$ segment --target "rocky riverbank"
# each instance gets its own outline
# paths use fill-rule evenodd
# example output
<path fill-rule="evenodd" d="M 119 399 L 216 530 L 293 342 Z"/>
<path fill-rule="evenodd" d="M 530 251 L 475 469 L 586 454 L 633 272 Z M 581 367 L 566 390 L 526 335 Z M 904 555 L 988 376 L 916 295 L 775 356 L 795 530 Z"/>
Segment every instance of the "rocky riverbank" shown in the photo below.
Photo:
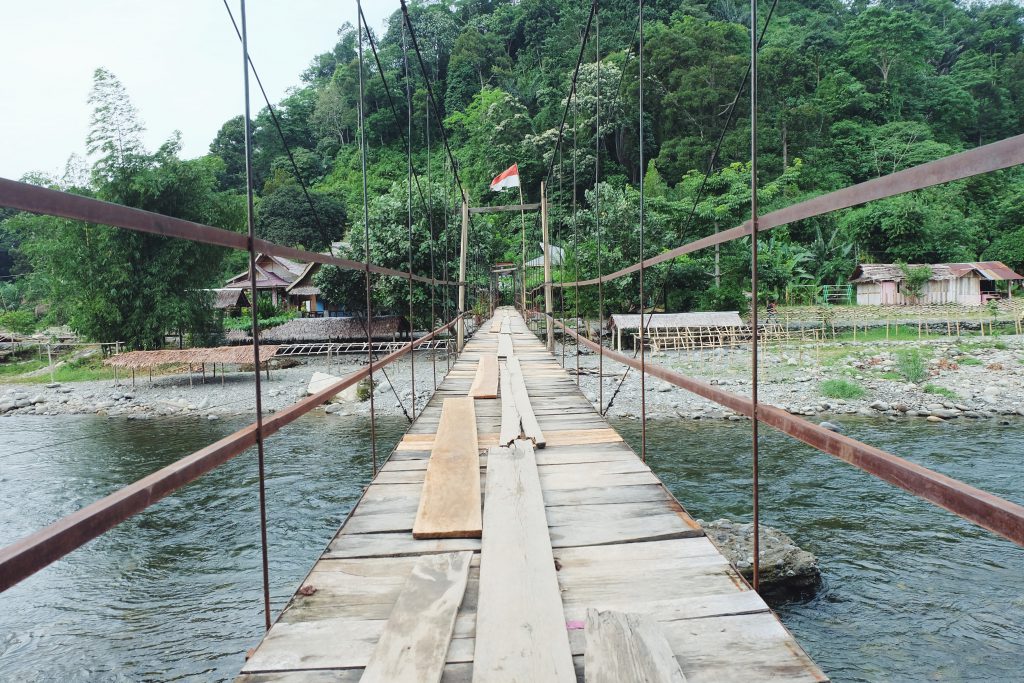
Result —
<path fill-rule="evenodd" d="M 762 356 L 759 391 L 760 400 L 796 414 L 822 419 L 853 414 L 895 419 L 914 418 L 935 422 L 957 419 L 986 419 L 1005 424 L 1024 414 L 1024 338 L 1005 336 L 994 338 L 935 339 L 922 342 L 842 342 L 767 350 Z M 252 372 L 229 372 L 223 377 L 202 376 L 179 373 L 121 382 L 93 381 L 58 384 L 16 383 L 0 385 L 0 414 L 62 415 L 95 413 L 139 419 L 176 414 L 197 414 L 211 417 L 252 414 L 255 410 Z M 707 351 L 700 355 L 671 351 L 650 356 L 649 360 L 737 394 L 750 396 L 749 350 Z M 274 369 L 263 380 L 263 405 L 268 412 L 279 410 L 305 396 L 314 371 L 341 377 L 363 367 L 363 357 L 352 356 L 328 361 L 321 357 L 303 358 L 296 367 Z M 650 376 L 646 380 L 647 417 L 662 418 L 743 420 L 741 415 Z M 407 356 L 376 375 L 375 408 L 381 415 L 401 415 L 412 406 L 411 360 Z M 604 359 L 603 406 L 611 402 L 610 417 L 638 418 L 641 410 L 639 373 L 631 370 L 619 387 L 625 366 Z M 430 351 L 415 354 L 416 409 L 423 407 L 433 391 L 434 373 Z M 588 352 L 580 355 L 580 385 L 590 401 L 599 403 L 598 354 Z M 325 408 L 334 415 L 369 414 L 369 402 L 353 396 Z M 905 376 L 908 354 L 917 358 L 921 376 L 911 383 Z M 448 368 L 445 354 L 436 354 L 436 375 L 438 384 Z M 575 346 L 565 348 L 566 366 L 572 376 L 576 371 Z M 834 397 L 836 383 L 856 396 Z M 554 355 L 561 361 L 563 351 L 559 346 Z"/>
<path fill-rule="evenodd" d="M 0 415 L 31 414 L 40 415 L 96 414 L 134 419 L 145 419 L 173 415 L 199 415 L 215 421 L 223 416 L 255 414 L 254 380 L 252 372 L 229 372 L 222 377 L 203 376 L 194 372 L 191 379 L 184 373 L 155 376 L 153 380 L 138 378 L 133 386 L 131 381 L 94 381 L 42 384 L 24 383 L 0 384 Z M 445 354 L 438 352 L 435 367 L 432 363 L 432 352 L 419 352 L 412 361 L 408 356 L 375 373 L 375 411 L 381 415 L 401 415 L 412 408 L 412 385 L 411 368 L 414 363 L 417 412 L 425 405 L 434 390 L 434 366 L 439 384 L 447 369 Z M 364 367 L 363 357 L 333 358 L 329 365 L 324 357 L 305 358 L 296 366 L 271 370 L 269 378 L 262 374 L 262 402 L 265 413 L 273 413 L 305 397 L 313 372 L 323 372 L 340 377 Z M 319 409 L 337 415 L 369 414 L 369 402 L 350 395 L 346 400 Z"/>
<path fill-rule="evenodd" d="M 1005 336 L 996 338 L 943 339 L 920 342 L 842 342 L 769 350 L 763 354 L 759 377 L 759 400 L 799 415 L 823 417 L 854 414 L 897 419 L 914 416 L 934 423 L 958 418 L 995 420 L 1005 424 L 1024 414 L 1024 337 Z M 672 351 L 649 356 L 647 360 L 740 395 L 750 396 L 750 350 L 706 351 L 701 355 Z M 584 393 L 596 405 L 602 397 L 604 406 L 611 402 L 610 417 L 638 418 L 641 412 L 639 372 L 630 369 L 622 382 L 624 366 L 604 358 L 603 397 L 599 396 L 598 354 L 588 352 L 581 354 L 579 380 Z M 648 417 L 742 420 L 742 416 L 663 381 L 649 376 L 646 381 L 646 410 Z M 574 376 L 576 369 L 575 346 L 566 346 L 566 366 Z M 907 381 L 907 372 L 918 372 L 917 381 Z M 834 397 L 837 390 L 849 394 L 847 398 Z M 555 355 L 561 360 L 561 348 Z"/>

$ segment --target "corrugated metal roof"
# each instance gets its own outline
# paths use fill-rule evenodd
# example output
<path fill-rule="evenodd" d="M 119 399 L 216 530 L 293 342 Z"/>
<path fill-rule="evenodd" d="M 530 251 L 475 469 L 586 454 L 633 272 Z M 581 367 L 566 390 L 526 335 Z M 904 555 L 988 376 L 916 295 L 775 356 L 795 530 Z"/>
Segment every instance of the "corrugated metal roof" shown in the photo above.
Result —
<path fill-rule="evenodd" d="M 743 323 L 737 311 L 727 312 L 695 312 L 660 314 L 644 314 L 643 319 L 647 329 L 671 328 L 706 327 L 725 327 L 742 326 Z M 612 314 L 612 326 L 618 329 L 639 329 L 641 318 L 640 314 Z"/>
<path fill-rule="evenodd" d="M 996 261 L 976 262 L 933 264 L 908 264 L 907 268 L 917 268 L 923 265 L 932 268 L 932 280 L 948 280 L 961 278 L 972 272 L 977 272 L 980 277 L 987 280 L 1019 280 L 1024 278 L 1010 269 L 1003 263 Z M 850 279 L 850 283 L 863 283 L 889 281 L 901 281 L 905 278 L 902 268 L 899 264 L 859 264 Z"/>

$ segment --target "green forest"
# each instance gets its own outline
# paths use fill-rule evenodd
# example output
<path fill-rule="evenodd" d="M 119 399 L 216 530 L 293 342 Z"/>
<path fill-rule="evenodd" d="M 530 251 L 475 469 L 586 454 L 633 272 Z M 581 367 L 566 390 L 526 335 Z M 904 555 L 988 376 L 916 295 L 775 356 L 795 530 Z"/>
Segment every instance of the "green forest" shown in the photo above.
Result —
<path fill-rule="evenodd" d="M 590 4 L 579 0 L 420 0 L 409 7 L 420 53 L 413 52 L 398 9 L 373 36 L 379 62 L 363 41 L 371 260 L 382 265 L 440 277 L 457 274 L 458 197 L 443 141 L 447 140 L 472 205 L 518 203 L 518 192 L 489 192 L 490 178 L 518 162 L 527 202 L 536 201 L 549 164 L 552 243 L 566 248 L 567 260 L 553 275 L 568 282 L 610 272 L 639 260 L 640 185 L 645 189 L 645 257 L 741 223 L 750 216 L 749 92 L 736 97 L 749 64 L 749 4 L 736 0 L 645 2 L 643 42 L 644 132 L 641 167 L 637 1 L 604 0 L 586 48 L 561 147 L 555 145 Z M 758 32 L 771 14 L 759 55 L 759 196 L 764 211 L 1024 132 L 1024 7 L 1013 1 L 903 0 L 783 0 L 760 4 Z M 6 326 L 65 323 L 89 338 L 151 349 L 172 329 L 208 337 L 213 321 L 205 289 L 246 268 L 246 255 L 180 241 L 0 209 L 0 239 L 13 258 L 12 277 L 0 280 Z M 780 297 L 789 286 L 845 283 L 857 262 L 934 262 L 1000 260 L 1017 271 L 1024 269 L 1024 169 L 1019 167 L 896 197 L 772 230 L 761 237 L 759 279 L 765 297 Z M 344 24 L 332 51 L 314 56 L 288 96 L 274 106 L 284 139 L 264 107 L 253 120 L 257 236 L 319 252 L 340 241 L 340 255 L 364 259 L 363 184 L 358 125 L 359 40 L 355 26 Z M 152 152 L 141 145 L 142 118 L 114 74 L 98 67 L 90 102 L 94 109 L 86 160 L 72 158 L 62 178 L 29 177 L 24 180 L 241 232 L 246 228 L 243 117 L 226 120 L 204 158 L 182 159 L 177 137 Z M 640 302 L 635 274 L 604 287 L 605 312 L 655 306 L 669 310 L 743 309 L 750 282 L 749 241 L 740 240 L 713 248 L 655 267 L 647 275 L 646 301 Z M 521 258 L 520 215 L 476 214 L 471 224 L 470 279 L 485 289 L 491 263 Z M 325 295 L 355 310 L 362 277 L 325 267 L 316 278 Z M 375 309 L 384 312 L 408 311 L 408 282 L 384 276 L 375 282 Z M 431 287 L 417 284 L 412 295 L 420 327 L 429 324 Z M 527 216 L 528 259 L 540 255 L 539 219 Z M 581 313 L 597 317 L 596 288 L 580 291 Z M 705 184 L 704 178 L 720 137 L 722 146 Z M 408 182 L 407 143 L 416 182 Z M 567 289 L 566 310 L 576 305 Z M 302 191 L 308 186 L 315 214 Z"/>

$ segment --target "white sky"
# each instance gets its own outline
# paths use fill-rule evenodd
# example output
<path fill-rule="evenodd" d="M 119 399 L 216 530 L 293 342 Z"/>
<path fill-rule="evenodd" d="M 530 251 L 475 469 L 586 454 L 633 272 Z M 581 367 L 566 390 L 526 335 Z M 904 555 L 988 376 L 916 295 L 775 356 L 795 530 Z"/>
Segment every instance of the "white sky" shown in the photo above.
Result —
<path fill-rule="evenodd" d="M 240 45 L 221 0 L 3 0 L 0 4 L 0 176 L 16 180 L 28 172 L 37 171 L 60 176 L 70 153 L 83 155 L 91 111 L 87 103 L 94 69 L 103 66 L 120 78 L 147 129 L 144 142 L 153 151 L 176 130 L 182 131 L 183 157 L 202 156 L 223 122 L 244 111 Z M 337 29 L 347 21 L 356 24 L 356 0 L 247 0 L 249 52 L 274 104 L 300 83 L 299 76 L 315 55 L 330 50 L 337 41 Z M 364 9 L 371 27 L 381 31 L 387 16 L 400 7 L 397 0 L 365 0 Z M 253 116 L 264 104 L 254 80 L 250 87 Z M 238 0 L 228 0 L 239 23 Z"/>

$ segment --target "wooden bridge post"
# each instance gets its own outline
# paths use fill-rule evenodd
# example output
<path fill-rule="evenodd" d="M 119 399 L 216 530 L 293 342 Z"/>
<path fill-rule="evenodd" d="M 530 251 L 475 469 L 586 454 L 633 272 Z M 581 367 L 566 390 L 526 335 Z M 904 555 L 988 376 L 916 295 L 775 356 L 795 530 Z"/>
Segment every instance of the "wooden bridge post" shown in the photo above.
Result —
<path fill-rule="evenodd" d="M 546 332 L 546 347 L 549 352 L 554 352 L 553 300 L 551 273 L 551 258 L 549 238 L 548 207 L 544 182 L 542 181 L 540 186 L 541 202 L 540 202 L 543 250 L 544 285 Z"/>
<path fill-rule="evenodd" d="M 458 312 L 460 316 L 457 325 L 457 352 L 461 353 L 464 347 L 465 327 L 466 283 L 466 274 L 468 243 L 469 209 L 468 198 L 463 190 L 462 213 L 462 224 L 460 246 L 460 260 L 458 294 Z"/>

